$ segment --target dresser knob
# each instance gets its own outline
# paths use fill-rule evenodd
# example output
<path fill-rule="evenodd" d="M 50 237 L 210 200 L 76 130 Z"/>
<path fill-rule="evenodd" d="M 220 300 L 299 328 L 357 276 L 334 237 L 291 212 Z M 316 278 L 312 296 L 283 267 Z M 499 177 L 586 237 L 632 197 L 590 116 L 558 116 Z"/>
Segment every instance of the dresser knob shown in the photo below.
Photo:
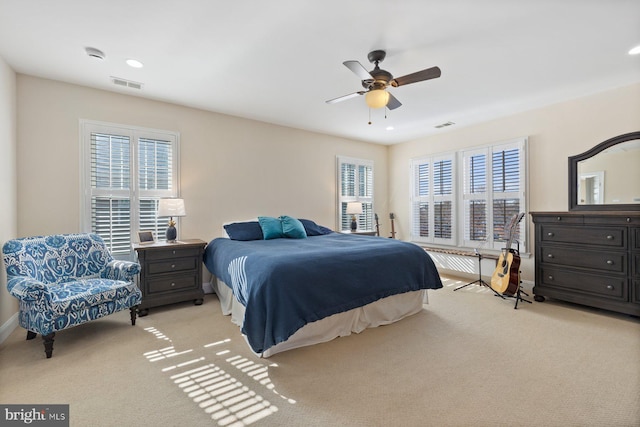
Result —
<path fill-rule="evenodd" d="M 550 254 L 547 255 L 549 259 L 550 258 L 554 258 L 554 255 L 550 253 Z"/>
<path fill-rule="evenodd" d="M 614 286 L 612 285 L 608 285 L 605 287 L 609 290 L 613 290 L 614 288 Z"/>
<path fill-rule="evenodd" d="M 562 218 L 559 216 L 557 217 L 557 221 L 561 221 Z"/>
<path fill-rule="evenodd" d="M 172 252 L 174 256 L 176 253 L 176 251 L 174 250 Z"/>
<path fill-rule="evenodd" d="M 548 232 L 548 236 L 551 237 L 555 236 L 554 235 L 554 233 L 552 232 Z"/>
<path fill-rule="evenodd" d="M 173 270 L 175 268 L 175 264 L 172 264 L 171 267 Z"/>
<path fill-rule="evenodd" d="M 174 287 L 175 285 L 174 281 L 173 283 L 172 281 L 171 286 Z"/>
<path fill-rule="evenodd" d="M 613 265 L 615 263 L 611 260 L 607 260 L 607 264 L 609 265 Z"/>
<path fill-rule="evenodd" d="M 628 217 L 626 218 L 626 222 L 629 222 L 627 223 L 631 222 L 631 218 L 629 217 Z"/>
<path fill-rule="evenodd" d="M 611 235 L 607 235 L 607 240 L 613 240 L 614 238 L 615 237 Z"/>
<path fill-rule="evenodd" d="M 554 278 L 554 276 L 550 275 L 549 274 L 548 279 L 552 281 Z"/>

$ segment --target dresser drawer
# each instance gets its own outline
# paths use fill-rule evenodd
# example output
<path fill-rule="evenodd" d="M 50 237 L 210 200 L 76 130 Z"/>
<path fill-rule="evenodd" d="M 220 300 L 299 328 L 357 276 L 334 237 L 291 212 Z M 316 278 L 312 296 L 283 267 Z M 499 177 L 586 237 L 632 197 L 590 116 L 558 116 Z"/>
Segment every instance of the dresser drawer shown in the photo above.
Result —
<path fill-rule="evenodd" d="M 198 260 L 193 257 L 189 258 L 178 258 L 167 260 L 147 262 L 147 267 L 148 269 L 146 273 L 149 275 L 178 271 L 188 271 L 190 270 L 195 271 L 197 268 L 197 264 Z"/>
<path fill-rule="evenodd" d="M 567 227 L 556 225 L 541 224 L 539 230 L 539 237 L 542 242 L 554 242 L 603 246 L 615 248 L 624 248 L 626 244 L 626 235 L 627 229 L 622 227 L 592 227 L 588 228 L 580 227 Z"/>
<path fill-rule="evenodd" d="M 542 267 L 540 270 L 541 275 L 538 279 L 543 286 L 568 289 L 621 300 L 627 300 L 626 289 L 627 289 L 625 277 L 615 277 L 578 272 L 565 269 L 550 267 Z"/>
<path fill-rule="evenodd" d="M 584 219 L 582 215 L 565 215 L 561 213 L 555 214 L 544 214 L 546 215 L 536 214 L 534 216 L 534 222 L 542 224 L 575 224 L 579 225 L 584 223 Z"/>
<path fill-rule="evenodd" d="M 147 289 L 149 295 L 171 291 L 172 292 L 187 289 L 195 289 L 198 285 L 196 275 L 170 275 L 150 279 L 148 280 Z"/>
<path fill-rule="evenodd" d="M 627 255 L 623 252 L 603 252 L 590 250 L 586 250 L 550 245 L 540 247 L 538 253 L 540 257 L 539 261 L 542 265 L 547 264 L 554 264 L 593 269 L 598 271 L 618 273 L 626 273 L 627 269 Z"/>

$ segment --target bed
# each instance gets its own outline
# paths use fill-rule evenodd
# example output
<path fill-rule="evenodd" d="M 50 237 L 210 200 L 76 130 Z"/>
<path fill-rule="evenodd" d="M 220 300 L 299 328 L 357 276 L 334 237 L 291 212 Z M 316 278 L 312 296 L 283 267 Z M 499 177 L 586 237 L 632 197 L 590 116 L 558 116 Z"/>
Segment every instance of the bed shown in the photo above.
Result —
<path fill-rule="evenodd" d="M 426 299 L 426 290 L 442 288 L 442 284 L 434 264 L 426 252 L 414 244 L 380 237 L 336 233 L 309 220 L 300 220 L 285 216 L 278 218 L 261 217 L 256 221 L 237 222 L 225 225 L 226 237 L 213 239 L 206 247 L 204 255 L 205 266 L 212 274 L 211 284 L 220 300 L 223 314 L 230 315 L 233 322 L 239 326 L 252 351 L 262 357 L 268 357 L 283 351 L 327 341 L 369 328 L 395 322 L 422 310 Z M 280 230 L 274 235 L 271 230 Z"/>

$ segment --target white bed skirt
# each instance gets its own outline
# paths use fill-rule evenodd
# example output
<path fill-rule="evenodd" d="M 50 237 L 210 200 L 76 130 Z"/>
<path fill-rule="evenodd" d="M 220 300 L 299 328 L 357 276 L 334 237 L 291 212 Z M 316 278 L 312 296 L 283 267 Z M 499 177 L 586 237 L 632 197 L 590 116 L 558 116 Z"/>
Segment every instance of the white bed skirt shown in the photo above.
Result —
<path fill-rule="evenodd" d="M 392 323 L 419 312 L 428 301 L 427 290 L 419 290 L 396 295 L 381 299 L 361 307 L 333 315 L 306 325 L 297 331 L 285 341 L 278 344 L 257 355 L 265 358 L 284 351 L 329 341 L 339 337 L 347 336 L 353 333 L 359 333 L 366 329 Z M 211 279 L 211 284 L 220 301 L 223 315 L 231 315 L 231 321 L 241 328 L 243 323 L 245 310 L 244 306 L 236 300 L 230 288 L 224 282 L 217 280 L 214 275 Z"/>

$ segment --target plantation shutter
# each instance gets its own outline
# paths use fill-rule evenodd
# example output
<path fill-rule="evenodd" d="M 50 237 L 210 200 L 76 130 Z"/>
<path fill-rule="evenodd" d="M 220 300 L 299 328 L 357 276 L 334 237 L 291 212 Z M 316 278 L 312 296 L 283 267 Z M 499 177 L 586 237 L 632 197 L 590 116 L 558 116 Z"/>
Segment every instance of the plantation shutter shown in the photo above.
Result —
<path fill-rule="evenodd" d="M 463 153 L 464 182 L 463 197 L 464 238 L 467 244 L 471 246 L 478 246 L 478 242 L 485 242 L 487 239 L 487 219 L 488 215 L 487 206 L 488 191 L 487 186 L 487 151 L 485 149 Z"/>
<path fill-rule="evenodd" d="M 493 225 L 493 233 L 496 242 L 505 242 L 508 238 L 508 232 L 505 228 L 511 217 L 523 211 L 523 207 L 521 202 L 523 198 L 523 193 L 521 190 L 524 180 L 523 180 L 521 164 L 521 150 L 517 147 L 495 147 L 492 153 L 492 183 L 493 197 L 492 201 Z M 514 239 L 521 243 L 521 236 L 525 233 L 520 233 L 522 224 L 514 232 Z"/>
<path fill-rule="evenodd" d="M 358 202 L 362 203 L 362 214 L 357 215 L 358 225 L 359 230 L 374 230 L 374 210 L 373 205 L 374 183 L 374 177 L 373 162 L 369 160 L 355 159 L 339 156 L 338 159 L 339 182 L 338 223 L 341 230 L 350 230 L 351 219 L 351 215 L 346 214 L 347 202 Z"/>
<path fill-rule="evenodd" d="M 131 145 L 129 136 L 91 133 L 91 231 L 101 236 L 112 252 L 118 254 L 129 253 L 131 241 L 131 202 L 130 198 L 131 188 L 130 172 L 131 168 Z"/>
<path fill-rule="evenodd" d="M 411 162 L 412 178 L 411 228 L 412 240 L 426 242 L 444 244 L 455 244 L 455 188 L 454 159 L 453 155 L 446 155 L 431 158 L 415 159 Z"/>

